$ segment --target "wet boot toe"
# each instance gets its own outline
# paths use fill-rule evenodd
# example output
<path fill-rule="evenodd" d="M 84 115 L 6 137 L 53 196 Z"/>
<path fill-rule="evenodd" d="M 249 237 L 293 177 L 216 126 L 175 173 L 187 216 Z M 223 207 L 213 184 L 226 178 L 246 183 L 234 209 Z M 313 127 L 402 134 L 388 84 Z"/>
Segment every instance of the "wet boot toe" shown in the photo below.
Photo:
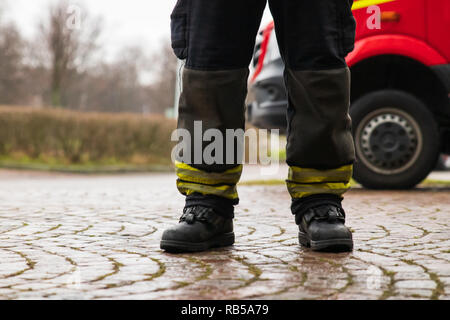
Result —
<path fill-rule="evenodd" d="M 178 225 L 164 231 L 160 245 L 161 249 L 173 253 L 206 251 L 211 248 L 229 246 L 234 244 L 233 220 L 225 218 L 215 213 L 213 209 L 199 206 L 186 207 Z"/>
<path fill-rule="evenodd" d="M 326 203 L 328 204 L 319 205 L 310 208 L 301 215 L 301 217 L 296 217 L 296 220 L 299 226 L 299 241 L 302 246 L 308 247 L 315 251 L 338 252 L 347 252 L 353 250 L 353 243 L 352 234 L 349 228 L 345 226 L 345 213 L 341 206 Z"/>

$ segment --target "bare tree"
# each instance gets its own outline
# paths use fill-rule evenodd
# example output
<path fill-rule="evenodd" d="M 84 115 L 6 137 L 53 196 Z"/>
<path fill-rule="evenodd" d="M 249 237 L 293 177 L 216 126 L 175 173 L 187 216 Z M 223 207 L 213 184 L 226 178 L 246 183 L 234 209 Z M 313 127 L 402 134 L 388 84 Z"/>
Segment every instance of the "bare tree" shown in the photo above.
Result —
<path fill-rule="evenodd" d="M 154 113 L 164 114 L 168 108 L 173 108 L 177 61 L 168 43 L 164 43 L 157 54 L 149 57 L 141 46 L 124 47 L 113 62 L 98 61 L 94 55 L 99 48 L 98 39 L 100 32 L 100 21 L 89 16 L 85 9 L 71 5 L 65 0 L 58 1 L 49 6 L 47 14 L 39 24 L 38 37 L 31 42 L 24 41 L 14 25 L 2 23 L 1 14 L 2 0 L 0 0 L 0 103 L 13 104 L 30 104 L 38 106 L 50 104 L 54 106 L 87 111 Z M 151 84 L 144 84 L 143 79 L 150 74 Z"/>
<path fill-rule="evenodd" d="M 54 107 L 66 105 L 62 99 L 65 88 L 72 75 L 86 68 L 90 58 L 97 48 L 97 42 L 101 29 L 99 20 L 90 17 L 86 9 L 79 6 L 71 5 L 67 0 L 62 0 L 50 6 L 48 14 L 45 20 L 40 23 L 40 34 L 47 51 L 47 63 L 51 71 L 51 103 Z"/>
<path fill-rule="evenodd" d="M 142 50 L 136 46 L 132 48 L 126 48 L 122 49 L 117 60 L 111 63 L 104 63 L 99 65 L 89 73 L 91 74 L 87 91 L 87 102 L 90 107 L 100 111 L 121 112 L 140 112 L 143 103 L 142 94 L 142 87 L 139 80 L 141 69 L 141 61 L 145 59 Z"/>
<path fill-rule="evenodd" d="M 24 69 L 23 59 L 25 43 L 17 29 L 13 23 L 4 23 L 1 19 L 2 2 L 0 2 L 0 103 L 7 104 L 13 104 L 23 102 L 25 99 L 25 92 L 23 84 L 25 77 L 23 73 Z"/>

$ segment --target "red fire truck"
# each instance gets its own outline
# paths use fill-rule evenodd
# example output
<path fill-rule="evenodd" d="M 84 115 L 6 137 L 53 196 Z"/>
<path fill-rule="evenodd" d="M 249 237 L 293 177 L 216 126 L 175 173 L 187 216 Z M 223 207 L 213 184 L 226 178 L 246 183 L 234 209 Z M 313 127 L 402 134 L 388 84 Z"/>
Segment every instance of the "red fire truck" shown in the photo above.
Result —
<path fill-rule="evenodd" d="M 439 154 L 450 154 L 450 0 L 360 0 L 354 2 L 353 10 L 357 23 L 357 30 L 355 48 L 346 58 L 352 73 L 351 113 L 358 160 L 356 164 L 354 178 L 363 185 L 370 188 L 388 188 L 392 189 L 411 188 L 423 180 L 436 165 Z M 255 51 L 251 81 L 251 90 L 254 101 L 248 106 L 248 120 L 258 127 L 285 129 L 287 98 L 282 76 L 284 67 L 278 49 L 272 22 L 260 34 Z"/>

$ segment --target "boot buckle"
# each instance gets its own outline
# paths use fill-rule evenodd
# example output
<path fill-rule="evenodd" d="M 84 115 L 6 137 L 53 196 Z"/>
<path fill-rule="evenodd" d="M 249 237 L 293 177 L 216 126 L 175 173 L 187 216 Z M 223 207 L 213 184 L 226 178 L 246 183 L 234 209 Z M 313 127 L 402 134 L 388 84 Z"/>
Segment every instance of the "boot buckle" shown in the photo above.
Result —
<path fill-rule="evenodd" d="M 188 213 L 185 218 L 186 223 L 191 224 L 193 224 L 195 221 L 195 215 L 192 213 Z"/>

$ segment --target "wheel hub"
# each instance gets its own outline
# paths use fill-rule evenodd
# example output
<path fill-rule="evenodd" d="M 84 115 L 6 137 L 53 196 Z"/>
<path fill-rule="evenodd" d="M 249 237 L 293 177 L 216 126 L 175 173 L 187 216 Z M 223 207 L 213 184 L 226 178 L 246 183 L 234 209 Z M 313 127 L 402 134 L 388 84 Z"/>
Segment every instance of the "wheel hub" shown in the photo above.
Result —
<path fill-rule="evenodd" d="M 361 131 L 360 145 L 362 150 L 362 154 L 370 164 L 380 170 L 389 171 L 403 169 L 414 158 L 418 145 L 418 133 L 412 122 L 403 115 L 391 112 L 384 112 L 373 116 L 368 119 Z"/>

